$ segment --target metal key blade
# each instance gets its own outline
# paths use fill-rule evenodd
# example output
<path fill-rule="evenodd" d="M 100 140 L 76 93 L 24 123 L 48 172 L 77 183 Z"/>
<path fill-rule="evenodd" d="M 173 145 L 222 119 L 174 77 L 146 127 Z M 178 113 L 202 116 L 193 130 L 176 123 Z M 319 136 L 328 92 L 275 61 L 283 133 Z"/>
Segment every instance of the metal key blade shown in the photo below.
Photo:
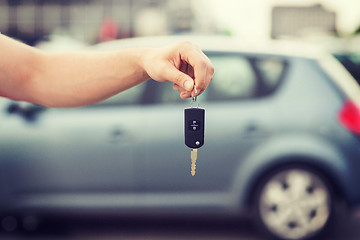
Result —
<path fill-rule="evenodd" d="M 195 175 L 196 167 L 197 153 L 197 149 L 191 149 L 191 175 L 193 176 Z"/>

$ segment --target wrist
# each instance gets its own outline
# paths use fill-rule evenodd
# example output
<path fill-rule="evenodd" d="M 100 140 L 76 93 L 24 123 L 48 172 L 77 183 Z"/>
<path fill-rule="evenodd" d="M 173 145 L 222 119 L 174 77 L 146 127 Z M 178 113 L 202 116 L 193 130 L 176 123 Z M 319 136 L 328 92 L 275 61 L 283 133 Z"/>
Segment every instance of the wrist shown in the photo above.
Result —
<path fill-rule="evenodd" d="M 150 48 L 137 48 L 135 52 L 135 60 L 138 67 L 140 69 L 142 78 L 144 81 L 149 79 L 151 78 L 149 72 L 148 67 L 152 57 L 151 56 L 152 49 Z"/>

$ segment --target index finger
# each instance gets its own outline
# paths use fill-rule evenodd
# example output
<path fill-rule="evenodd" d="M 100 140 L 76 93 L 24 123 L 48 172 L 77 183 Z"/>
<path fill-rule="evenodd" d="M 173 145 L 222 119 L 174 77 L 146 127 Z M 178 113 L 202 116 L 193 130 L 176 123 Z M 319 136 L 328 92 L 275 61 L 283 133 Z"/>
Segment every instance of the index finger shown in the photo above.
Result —
<path fill-rule="evenodd" d="M 201 50 L 200 48 L 195 45 L 192 45 L 191 48 L 185 50 L 183 54 L 181 55 L 183 60 L 187 62 L 193 67 L 194 73 L 194 77 L 195 83 L 197 87 L 198 93 L 198 95 L 202 93 L 208 86 L 212 80 L 213 75 L 214 71 L 214 68 L 209 59 Z"/>

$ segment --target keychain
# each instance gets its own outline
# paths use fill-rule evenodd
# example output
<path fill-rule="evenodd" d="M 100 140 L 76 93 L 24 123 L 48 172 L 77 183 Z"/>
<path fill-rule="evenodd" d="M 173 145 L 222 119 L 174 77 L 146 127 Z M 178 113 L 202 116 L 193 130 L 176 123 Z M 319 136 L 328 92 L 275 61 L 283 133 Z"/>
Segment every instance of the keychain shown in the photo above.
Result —
<path fill-rule="evenodd" d="M 184 116 L 185 120 L 184 124 L 185 128 L 185 143 L 191 150 L 191 175 L 193 176 L 195 175 L 197 155 L 197 149 L 204 145 L 204 138 L 205 116 L 205 109 L 199 107 L 199 103 L 197 100 L 197 92 L 196 85 L 194 85 L 194 96 L 192 96 L 192 100 L 190 104 L 190 108 L 184 108 Z M 197 107 L 193 107 L 193 103 L 197 103 Z"/>

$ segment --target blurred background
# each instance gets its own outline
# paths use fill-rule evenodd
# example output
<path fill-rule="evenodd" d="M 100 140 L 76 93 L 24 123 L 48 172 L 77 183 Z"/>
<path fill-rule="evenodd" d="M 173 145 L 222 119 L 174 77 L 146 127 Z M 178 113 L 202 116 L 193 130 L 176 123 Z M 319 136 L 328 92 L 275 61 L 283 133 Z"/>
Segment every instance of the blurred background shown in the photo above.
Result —
<path fill-rule="evenodd" d="M 250 0 L 246 1 L 232 0 L 0 0 L 0 32 L 30 45 L 51 51 L 78 49 L 92 45 L 117 39 L 151 36 L 176 35 L 217 35 L 232 36 L 246 41 L 281 40 L 294 40 L 323 46 L 336 56 L 356 79 L 360 82 L 360 0 Z M 118 238 L 137 239 L 264 239 L 253 226 L 249 226 L 246 221 L 239 225 L 226 221 L 218 222 L 198 220 L 191 222 L 187 220 L 166 221 L 162 220 L 152 221 L 144 221 L 140 219 L 113 221 L 103 220 L 97 223 L 84 221 L 73 220 L 63 233 L 56 228 L 64 222 L 56 219 L 46 230 L 45 234 L 35 235 L 35 239 L 50 239 L 55 236 L 66 239 L 113 239 Z M 360 226 L 360 216 L 358 213 L 353 220 L 343 228 L 343 232 L 330 239 L 358 239 Z M 7 217 L 2 222 L 2 226 L 13 226 L 12 219 Z M 341 53 L 346 53 L 346 57 Z"/>
<path fill-rule="evenodd" d="M 0 0 L 0 31 L 7 35 L 20 40 L 30 45 L 36 45 L 44 49 L 55 51 L 65 49 L 73 49 L 115 39 L 160 35 L 172 35 L 188 33 L 197 34 L 210 34 L 234 36 L 246 39 L 258 40 L 269 39 L 293 39 L 315 43 L 327 46 L 332 52 L 343 51 L 360 52 L 360 2 L 355 0 L 346 0 L 342 1 L 332 0 L 264 0 L 244 1 L 226 0 L 222 1 L 212 0 L 65 0 Z M 352 56 L 351 62 L 357 65 L 347 67 L 348 69 L 357 67 L 360 61 L 358 56 Z M 353 73 L 358 77 L 360 73 Z"/>
<path fill-rule="evenodd" d="M 245 38 L 298 38 L 315 40 L 319 38 L 330 37 L 346 39 L 358 39 L 360 28 L 360 2 L 355 0 L 338 1 L 334 0 L 264 0 L 244 1 L 226 0 L 222 1 L 212 0 L 61 0 L 0 0 L 0 31 L 8 35 L 32 45 L 47 39 L 54 34 L 70 37 L 85 44 L 92 44 L 109 39 L 156 35 L 188 33 L 219 34 L 238 36 Z"/>

